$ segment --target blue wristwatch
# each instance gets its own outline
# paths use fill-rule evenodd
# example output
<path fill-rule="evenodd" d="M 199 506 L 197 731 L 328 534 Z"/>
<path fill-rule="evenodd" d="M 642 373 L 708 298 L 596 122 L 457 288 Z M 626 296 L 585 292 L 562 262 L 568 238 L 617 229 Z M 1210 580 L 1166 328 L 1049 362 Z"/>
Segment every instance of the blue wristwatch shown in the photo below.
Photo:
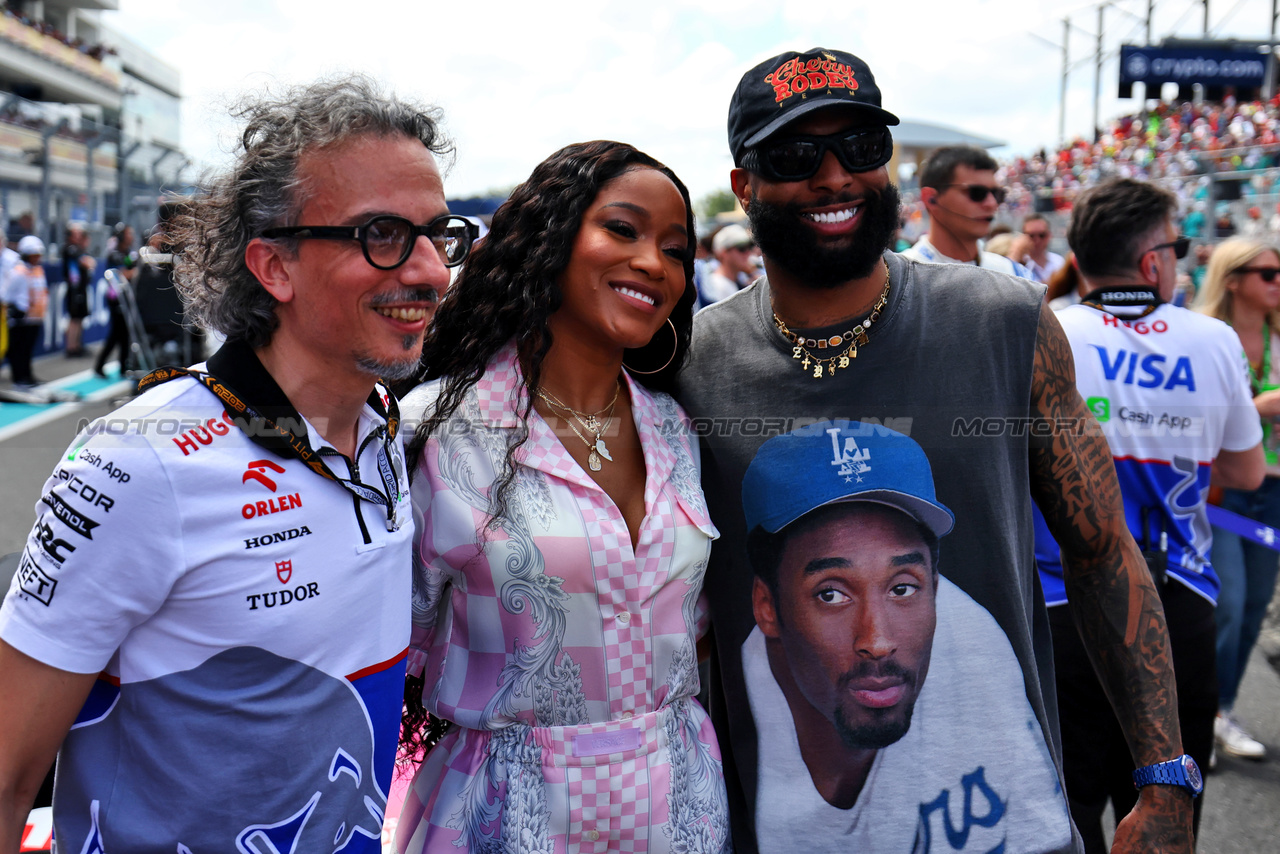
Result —
<path fill-rule="evenodd" d="M 1133 780 L 1137 788 L 1152 784 L 1174 785 L 1184 788 L 1195 798 L 1204 790 L 1203 779 L 1197 763 L 1188 755 L 1184 754 L 1176 759 L 1139 768 L 1133 772 Z"/>

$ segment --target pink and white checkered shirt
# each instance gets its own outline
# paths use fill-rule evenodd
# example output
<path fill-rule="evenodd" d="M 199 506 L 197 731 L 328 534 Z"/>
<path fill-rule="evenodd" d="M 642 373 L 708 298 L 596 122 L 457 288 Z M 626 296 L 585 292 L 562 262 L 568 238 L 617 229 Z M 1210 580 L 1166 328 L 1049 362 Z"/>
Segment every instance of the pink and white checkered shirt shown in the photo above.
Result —
<path fill-rule="evenodd" d="M 730 848 L 722 769 L 714 731 L 694 696 L 698 689 L 695 639 L 706 629 L 700 586 L 715 531 L 700 488 L 697 449 L 679 405 L 627 379 L 646 466 L 645 516 L 635 550 L 623 516 L 605 492 L 579 466 L 535 410 L 528 418 L 528 437 L 515 453 L 517 470 L 506 513 L 498 526 L 488 528 L 490 493 L 506 464 L 506 451 L 527 400 L 512 346 L 496 357 L 455 414 L 427 443 L 411 490 L 415 517 L 414 631 L 408 668 L 425 676 L 424 704 L 434 715 L 458 724 L 426 757 L 410 789 L 394 837 L 397 852 L 425 852 L 720 852 Z M 401 406 L 407 418 L 415 418 L 434 402 L 438 385 L 416 389 Z"/>

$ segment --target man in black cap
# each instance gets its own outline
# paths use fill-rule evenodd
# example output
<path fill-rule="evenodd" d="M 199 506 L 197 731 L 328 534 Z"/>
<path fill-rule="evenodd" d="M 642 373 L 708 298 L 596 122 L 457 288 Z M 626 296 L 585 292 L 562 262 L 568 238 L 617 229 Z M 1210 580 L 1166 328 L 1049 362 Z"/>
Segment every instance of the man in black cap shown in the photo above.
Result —
<path fill-rule="evenodd" d="M 764 256 L 765 278 L 699 315 L 678 394 L 706 441 L 704 485 L 723 538 L 706 576 L 717 650 L 712 709 L 724 753 L 738 851 L 757 851 L 757 729 L 744 682 L 741 646 L 755 627 L 746 522 L 737 500 L 747 467 L 765 439 L 814 421 L 833 417 L 887 426 L 916 440 L 932 464 L 938 500 L 957 513 L 942 574 L 992 615 L 1021 666 L 1025 689 L 1016 696 L 985 680 L 971 686 L 992 714 L 1029 701 L 1048 750 L 1061 770 L 1049 626 L 1032 556 L 1031 495 L 1036 499 L 1064 552 L 1067 586 L 1081 634 L 1108 688 L 1137 765 L 1160 769 L 1117 830 L 1115 851 L 1190 851 L 1191 782 L 1183 765 L 1167 634 L 1159 598 L 1127 526 L 1109 450 L 1075 389 L 1070 348 L 1036 284 L 973 266 L 919 264 L 887 251 L 898 219 L 898 198 L 887 172 L 896 117 L 882 109 L 879 89 L 865 62 L 845 52 L 817 49 L 773 57 L 745 74 L 730 104 L 729 139 L 736 166 L 730 178 Z M 1004 851 L 1075 852 L 1081 844 L 1063 810 L 1061 818 L 1043 823 L 1035 844 L 1009 842 Z M 908 781 L 898 786 L 899 820 L 913 825 L 931 804 Z M 994 752 L 1011 736 L 1005 727 L 988 733 Z M 956 850 L 976 837 L 954 824 Z M 792 476 L 798 485 L 816 474 L 801 465 Z M 991 793 L 1003 803 L 1022 795 L 1011 790 Z"/>

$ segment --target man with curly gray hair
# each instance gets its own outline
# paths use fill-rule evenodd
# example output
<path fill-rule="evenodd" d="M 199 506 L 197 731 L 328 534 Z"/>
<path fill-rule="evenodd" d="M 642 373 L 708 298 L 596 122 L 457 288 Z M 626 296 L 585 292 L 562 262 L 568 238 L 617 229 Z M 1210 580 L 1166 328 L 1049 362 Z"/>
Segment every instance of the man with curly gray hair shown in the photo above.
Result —
<path fill-rule="evenodd" d="M 172 222 L 176 282 L 193 316 L 228 339 L 206 364 L 158 370 L 141 383 L 142 396 L 81 432 L 47 483 L 14 585 L 0 610 L 0 685 L 0 728 L 0 850 L 16 850 L 26 812 L 60 745 L 53 826 L 65 850 L 198 851 L 377 851 L 395 752 L 410 624 L 410 508 L 396 402 L 377 380 L 405 379 L 416 370 L 424 332 L 455 265 L 464 261 L 476 233 L 466 220 L 449 215 L 436 156 L 449 152 L 435 112 L 386 95 L 365 78 L 347 76 L 245 101 L 236 112 L 245 123 L 235 164 Z"/>

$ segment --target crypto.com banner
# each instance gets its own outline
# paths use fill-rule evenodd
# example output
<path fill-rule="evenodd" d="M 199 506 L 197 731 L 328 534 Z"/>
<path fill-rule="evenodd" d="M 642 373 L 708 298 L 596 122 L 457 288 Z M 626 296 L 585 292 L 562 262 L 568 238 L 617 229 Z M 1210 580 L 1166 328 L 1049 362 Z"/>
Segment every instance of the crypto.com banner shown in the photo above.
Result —
<path fill-rule="evenodd" d="M 1263 85 L 1267 55 L 1254 52 L 1190 48 L 1168 48 L 1125 45 L 1121 47 L 1120 68 L 1120 85 L 1138 82 L 1149 84 L 1172 82 L 1182 84 L 1221 85 L 1243 87 L 1257 87 Z"/>

